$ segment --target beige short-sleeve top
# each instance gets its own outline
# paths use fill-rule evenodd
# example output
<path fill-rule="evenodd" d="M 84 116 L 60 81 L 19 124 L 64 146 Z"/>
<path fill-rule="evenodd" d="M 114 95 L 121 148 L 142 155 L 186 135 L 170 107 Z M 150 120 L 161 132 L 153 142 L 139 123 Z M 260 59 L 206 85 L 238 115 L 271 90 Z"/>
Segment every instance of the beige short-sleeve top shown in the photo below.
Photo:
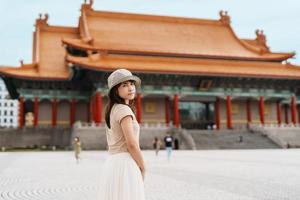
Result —
<path fill-rule="evenodd" d="M 108 147 L 108 152 L 112 154 L 114 154 L 124 152 L 128 152 L 126 141 L 120 123 L 123 118 L 127 116 L 132 116 L 133 120 L 133 126 L 134 134 L 136 141 L 140 141 L 139 140 L 140 127 L 133 112 L 129 106 L 122 104 L 114 104 L 111 110 L 110 117 L 110 122 L 111 128 L 106 127 L 106 132 Z"/>

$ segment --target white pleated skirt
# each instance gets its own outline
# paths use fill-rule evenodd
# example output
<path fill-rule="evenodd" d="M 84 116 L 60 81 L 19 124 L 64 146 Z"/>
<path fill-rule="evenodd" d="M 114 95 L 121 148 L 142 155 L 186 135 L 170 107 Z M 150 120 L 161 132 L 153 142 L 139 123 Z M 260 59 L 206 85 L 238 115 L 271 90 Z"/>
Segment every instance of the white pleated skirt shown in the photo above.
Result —
<path fill-rule="evenodd" d="M 126 152 L 110 155 L 106 161 L 102 169 L 100 179 L 100 188 L 98 194 L 98 200 L 145 200 L 144 184 L 140 170 L 136 163 L 133 159 L 129 153 Z"/>

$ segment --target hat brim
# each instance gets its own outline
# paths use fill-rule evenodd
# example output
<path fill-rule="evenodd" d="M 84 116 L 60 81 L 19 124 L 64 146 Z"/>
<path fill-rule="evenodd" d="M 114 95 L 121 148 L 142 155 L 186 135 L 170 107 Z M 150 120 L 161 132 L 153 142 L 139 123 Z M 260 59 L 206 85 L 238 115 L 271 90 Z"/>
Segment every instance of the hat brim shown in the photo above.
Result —
<path fill-rule="evenodd" d="M 129 80 L 135 81 L 135 83 L 136 87 L 140 87 L 141 83 L 141 79 L 138 77 L 133 75 L 131 76 L 127 76 L 121 79 L 112 85 L 110 89 L 109 87 L 108 94 L 109 94 L 112 88 L 121 83 L 127 81 L 131 81 Z"/>

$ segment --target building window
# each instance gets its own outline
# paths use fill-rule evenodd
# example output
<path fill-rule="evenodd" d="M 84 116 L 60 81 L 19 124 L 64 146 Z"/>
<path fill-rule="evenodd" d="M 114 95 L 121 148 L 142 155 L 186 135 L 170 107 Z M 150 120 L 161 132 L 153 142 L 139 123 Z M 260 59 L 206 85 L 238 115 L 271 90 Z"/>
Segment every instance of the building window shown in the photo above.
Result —
<path fill-rule="evenodd" d="M 13 111 L 11 109 L 10 114 L 12 117 L 13 115 Z"/>

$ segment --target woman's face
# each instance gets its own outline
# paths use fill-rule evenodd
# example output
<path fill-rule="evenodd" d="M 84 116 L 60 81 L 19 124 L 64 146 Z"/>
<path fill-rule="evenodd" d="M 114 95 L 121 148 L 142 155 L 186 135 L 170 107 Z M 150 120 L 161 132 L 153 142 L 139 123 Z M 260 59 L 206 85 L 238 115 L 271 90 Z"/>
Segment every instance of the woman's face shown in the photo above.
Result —
<path fill-rule="evenodd" d="M 133 100 L 135 96 L 136 90 L 135 84 L 134 81 L 127 81 L 122 83 L 121 82 L 120 87 L 119 85 L 117 92 L 118 90 L 118 95 L 125 100 Z"/>

